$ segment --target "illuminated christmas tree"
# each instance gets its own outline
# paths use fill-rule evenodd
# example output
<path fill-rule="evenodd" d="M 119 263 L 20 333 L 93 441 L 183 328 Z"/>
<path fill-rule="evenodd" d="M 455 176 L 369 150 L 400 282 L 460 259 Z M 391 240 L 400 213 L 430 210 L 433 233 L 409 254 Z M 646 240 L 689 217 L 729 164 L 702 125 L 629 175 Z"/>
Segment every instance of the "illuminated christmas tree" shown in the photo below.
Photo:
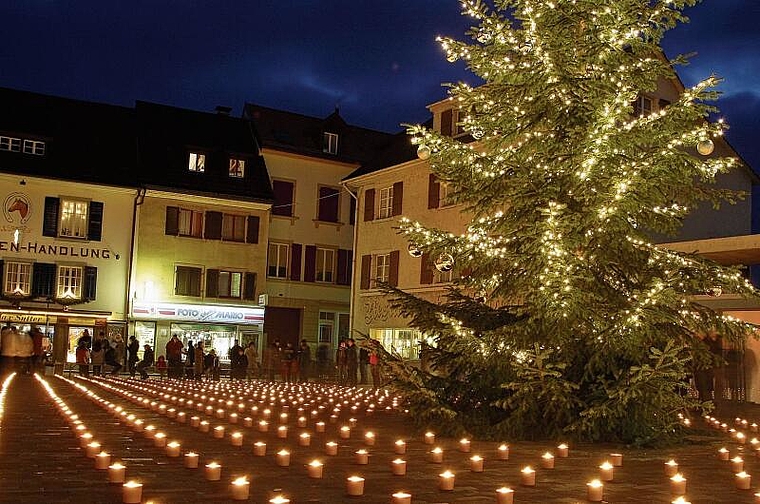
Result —
<path fill-rule="evenodd" d="M 389 356 L 395 386 L 406 392 L 414 419 L 450 433 L 468 432 L 489 438 L 575 436 L 585 439 L 648 443 L 677 432 L 677 413 L 700 405 L 687 392 L 689 372 L 711 360 L 696 336 L 715 329 L 727 339 L 746 336 L 748 326 L 696 303 L 693 298 L 716 289 L 751 297 L 756 294 L 739 270 L 654 246 L 650 237 L 674 235 L 687 213 L 703 200 L 718 205 L 741 197 L 714 185 L 715 176 L 737 166 L 737 159 L 708 156 L 726 127 L 721 121 L 708 122 L 719 79 L 710 77 L 654 110 L 635 106 L 641 96 L 654 94 L 663 83 L 678 81 L 673 67 L 686 59 L 667 60 L 659 45 L 664 33 L 686 19 L 682 11 L 698 0 L 495 0 L 492 6 L 478 0 L 462 1 L 463 12 L 476 20 L 468 42 L 445 38 L 439 40 L 450 61 L 462 60 L 485 83 L 474 88 L 462 83 L 451 86 L 449 95 L 460 111 L 461 126 L 473 141 L 460 141 L 417 125 L 409 129 L 421 157 L 428 157 L 433 172 L 454 190 L 454 199 L 473 217 L 465 234 L 458 236 L 404 219 L 400 226 L 413 248 L 439 258 L 437 266 L 444 269 L 454 263 L 463 276 L 440 305 L 388 287 L 396 307 L 434 341 L 424 352 L 425 367 L 420 370 Z"/>

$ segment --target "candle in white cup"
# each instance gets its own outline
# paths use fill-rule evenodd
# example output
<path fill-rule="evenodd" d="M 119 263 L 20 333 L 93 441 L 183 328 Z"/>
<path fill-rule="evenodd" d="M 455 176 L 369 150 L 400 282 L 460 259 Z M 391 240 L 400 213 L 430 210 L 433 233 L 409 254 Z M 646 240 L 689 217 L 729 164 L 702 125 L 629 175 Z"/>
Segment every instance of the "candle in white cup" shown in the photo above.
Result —
<path fill-rule="evenodd" d="M 330 441 L 325 444 L 325 453 L 330 456 L 334 456 L 338 454 L 338 445 L 336 442 Z"/>
<path fill-rule="evenodd" d="M 222 467 L 219 463 L 215 462 L 210 462 L 212 463 L 206 464 L 204 472 L 206 480 L 211 481 L 219 481 L 221 478 L 221 471 Z"/>
<path fill-rule="evenodd" d="M 555 465 L 555 459 L 554 455 L 548 452 L 547 452 L 542 455 L 541 460 L 541 467 L 545 469 L 554 469 Z"/>
<path fill-rule="evenodd" d="M 464 438 L 460 440 L 459 445 L 459 450 L 466 453 L 470 451 L 471 445 L 471 443 L 469 439 Z"/>
<path fill-rule="evenodd" d="M 556 456 L 560 458 L 567 458 L 569 455 L 569 446 L 565 443 L 561 443 L 563 444 L 558 445 L 556 449 Z"/>
<path fill-rule="evenodd" d="M 355 463 L 359 465 L 367 465 L 369 460 L 368 458 L 369 456 L 367 450 L 362 449 L 355 451 Z"/>
<path fill-rule="evenodd" d="M 118 462 L 116 462 L 108 467 L 108 477 L 110 483 L 124 483 L 125 479 L 125 472 L 126 466 Z"/>
<path fill-rule="evenodd" d="M 398 458 L 391 461 L 392 473 L 394 475 L 398 475 L 402 476 L 406 474 L 407 462 L 402 459 Z"/>
<path fill-rule="evenodd" d="M 165 447 L 167 442 L 166 438 L 166 434 L 162 432 L 157 432 L 154 436 L 154 446 L 160 448 Z"/>
<path fill-rule="evenodd" d="M 299 436 L 299 445 L 302 446 L 310 446 L 311 442 L 311 435 L 308 433 L 301 433 Z"/>
<path fill-rule="evenodd" d="M 176 441 L 171 442 L 166 444 L 166 455 L 173 458 L 175 457 L 179 457 L 181 447 L 180 443 Z"/>
<path fill-rule="evenodd" d="M 109 453 L 102 451 L 96 455 L 95 460 L 95 470 L 107 470 L 111 463 L 111 457 Z"/>
<path fill-rule="evenodd" d="M 365 433 L 364 437 L 364 441 L 366 445 L 370 446 L 374 446 L 376 441 L 376 436 L 374 432 L 370 431 Z"/>
<path fill-rule="evenodd" d="M 505 487 L 501 487 L 496 490 L 497 501 L 496 499 L 497 504 L 513 504 L 514 500 L 514 492 L 511 488 Z"/>
<path fill-rule="evenodd" d="M 224 426 L 215 426 L 213 433 L 213 437 L 217 439 L 223 439 L 225 436 L 225 430 Z"/>
<path fill-rule="evenodd" d="M 473 472 L 484 472 L 484 460 L 480 455 L 475 455 L 470 458 L 470 470 Z"/>
<path fill-rule="evenodd" d="M 253 454 L 256 456 L 265 456 L 266 454 L 266 443 L 259 441 L 258 441 L 253 444 Z"/>
<path fill-rule="evenodd" d="M 277 465 L 282 467 L 286 467 L 290 465 L 290 452 L 283 449 L 276 453 L 276 461 Z"/>
<path fill-rule="evenodd" d="M 210 432 L 210 424 L 208 421 L 204 420 L 200 422 L 199 427 L 199 432 L 206 433 Z"/>
<path fill-rule="evenodd" d="M 394 453 L 399 454 L 405 454 L 406 452 L 406 443 L 402 440 L 396 440 L 394 444 Z"/>
<path fill-rule="evenodd" d="M 686 479 L 679 473 L 670 478 L 670 490 L 673 495 L 682 495 L 686 493 Z"/>
<path fill-rule="evenodd" d="M 250 483 L 246 477 L 239 477 L 231 482 L 231 496 L 232 500 L 237 501 L 249 500 L 250 487 Z"/>
<path fill-rule="evenodd" d="M 604 485 L 600 480 L 596 479 L 588 483 L 587 484 L 587 500 L 591 502 L 601 502 L 603 499 L 603 495 Z"/>
<path fill-rule="evenodd" d="M 406 492 L 395 492 L 392 496 L 391 504 L 411 504 L 411 494 Z"/>
<path fill-rule="evenodd" d="M 610 461 L 614 467 L 621 467 L 623 464 L 623 455 L 619 453 L 614 453 L 610 454 Z"/>
<path fill-rule="evenodd" d="M 522 486 L 532 487 L 536 485 L 536 474 L 534 469 L 530 466 L 526 466 L 521 470 L 520 481 Z"/>
<path fill-rule="evenodd" d="M 316 479 L 321 479 L 323 476 L 323 463 L 318 460 L 312 460 L 307 466 L 308 477 Z"/>
<path fill-rule="evenodd" d="M 242 446 L 244 438 L 242 433 L 240 432 L 233 432 L 230 437 L 230 441 L 232 446 Z"/>
<path fill-rule="evenodd" d="M 199 462 L 199 455 L 194 452 L 187 452 L 184 457 L 184 467 L 192 469 L 198 468 Z"/>
<path fill-rule="evenodd" d="M 350 427 L 346 426 L 342 426 L 340 429 L 339 434 L 341 439 L 349 439 L 350 437 L 350 431 L 351 433 Z"/>
<path fill-rule="evenodd" d="M 453 491 L 455 482 L 455 474 L 448 470 L 439 475 L 439 490 L 444 491 Z"/>
<path fill-rule="evenodd" d="M 745 471 L 741 471 L 735 475 L 735 480 L 736 488 L 742 490 L 749 490 L 751 486 L 751 476 L 747 473 Z"/>
<path fill-rule="evenodd" d="M 731 465 L 731 469 L 734 474 L 738 473 L 744 470 L 744 461 L 742 457 L 738 456 L 736 456 L 730 460 Z"/>
<path fill-rule="evenodd" d="M 435 442 L 435 434 L 429 431 L 424 434 L 424 440 L 425 444 L 434 444 Z"/>
<path fill-rule="evenodd" d="M 614 467 L 609 461 L 605 461 L 604 463 L 599 466 L 600 472 L 600 477 L 601 481 L 605 482 L 612 481 L 614 477 Z"/>
<path fill-rule="evenodd" d="M 664 463 L 664 468 L 666 476 L 671 477 L 675 475 L 678 471 L 679 466 L 677 462 L 672 459 Z"/>
<path fill-rule="evenodd" d="M 142 499 L 142 492 L 143 484 L 133 481 L 128 482 L 123 484 L 123 498 L 122 502 L 125 504 L 137 504 L 141 503 Z"/>
<path fill-rule="evenodd" d="M 442 448 L 438 447 L 435 448 L 429 452 L 429 458 L 432 463 L 442 463 L 443 457 L 443 452 Z"/>
<path fill-rule="evenodd" d="M 510 456 L 509 447 L 507 444 L 501 444 L 497 449 L 497 456 L 498 460 L 509 460 L 509 454 Z"/>
<path fill-rule="evenodd" d="M 724 461 L 728 461 L 730 457 L 730 452 L 724 447 L 723 447 L 718 450 L 718 455 L 717 453 L 718 460 Z"/>
<path fill-rule="evenodd" d="M 86 456 L 90 458 L 95 458 L 100 451 L 101 451 L 101 444 L 95 441 L 91 441 L 86 447 Z"/>
<path fill-rule="evenodd" d="M 347 484 L 346 491 L 347 495 L 352 496 L 359 496 L 363 495 L 364 491 L 364 478 L 357 476 L 351 476 L 347 478 Z"/>
<path fill-rule="evenodd" d="M 315 431 L 319 433 L 324 433 L 326 427 L 324 422 L 320 421 L 315 424 Z"/>

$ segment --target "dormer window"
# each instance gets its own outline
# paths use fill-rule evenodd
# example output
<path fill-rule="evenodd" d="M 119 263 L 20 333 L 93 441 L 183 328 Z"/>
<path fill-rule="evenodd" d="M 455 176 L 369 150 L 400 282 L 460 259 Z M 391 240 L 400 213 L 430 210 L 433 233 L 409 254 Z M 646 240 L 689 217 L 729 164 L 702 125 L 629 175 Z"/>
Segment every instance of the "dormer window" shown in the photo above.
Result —
<path fill-rule="evenodd" d="M 653 110 L 653 101 L 650 97 L 644 96 L 639 96 L 633 105 L 634 113 L 634 117 L 642 117 L 647 116 L 651 114 Z"/>
<path fill-rule="evenodd" d="M 196 152 L 190 152 L 188 160 L 188 170 L 194 172 L 199 172 L 201 173 L 205 172 L 205 166 L 206 158 L 205 154 L 200 153 Z"/>
<path fill-rule="evenodd" d="M 324 132 L 323 137 L 323 152 L 335 155 L 337 155 L 338 151 L 338 134 L 328 132 Z"/>
<path fill-rule="evenodd" d="M 230 158 L 229 163 L 229 177 L 236 178 L 244 178 L 245 166 L 245 160 L 236 158 Z"/>
<path fill-rule="evenodd" d="M 7 151 L 16 152 L 20 152 L 21 148 L 21 139 L 17 138 L 4 136 L 0 136 L 0 150 Z"/>

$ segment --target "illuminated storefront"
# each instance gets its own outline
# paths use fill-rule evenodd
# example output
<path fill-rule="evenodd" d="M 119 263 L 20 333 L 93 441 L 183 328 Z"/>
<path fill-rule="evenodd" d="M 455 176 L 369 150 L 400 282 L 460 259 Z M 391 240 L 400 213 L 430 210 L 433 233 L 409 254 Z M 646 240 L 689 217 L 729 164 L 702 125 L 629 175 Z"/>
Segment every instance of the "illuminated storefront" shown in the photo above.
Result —
<path fill-rule="evenodd" d="M 264 318 L 264 308 L 200 304 L 151 303 L 135 302 L 132 309 L 132 317 L 134 321 L 134 334 L 140 341 L 141 345 L 148 344 L 156 348 L 156 355 L 163 355 L 166 343 L 175 333 L 186 346 L 189 340 L 195 344 L 202 340 L 205 354 L 213 348 L 222 361 L 228 360 L 228 351 L 236 339 L 242 346 L 252 342 L 260 349 Z"/>

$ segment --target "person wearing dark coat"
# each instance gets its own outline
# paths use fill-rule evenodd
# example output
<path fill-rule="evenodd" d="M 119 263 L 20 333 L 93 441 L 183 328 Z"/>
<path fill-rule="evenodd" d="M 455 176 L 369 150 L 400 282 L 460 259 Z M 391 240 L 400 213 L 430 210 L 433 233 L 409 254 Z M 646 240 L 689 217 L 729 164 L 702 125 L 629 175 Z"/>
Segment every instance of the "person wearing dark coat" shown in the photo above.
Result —
<path fill-rule="evenodd" d="M 136 364 L 139 359 L 138 355 L 139 347 L 139 343 L 134 335 L 129 337 L 129 343 L 127 347 L 128 357 L 127 356 L 128 368 L 130 376 L 134 378 L 136 371 Z"/>
<path fill-rule="evenodd" d="M 358 357 L 357 347 L 353 338 L 349 338 L 347 341 L 346 351 L 347 369 L 348 377 L 347 381 L 349 386 L 355 386 L 357 383 Z"/>
<path fill-rule="evenodd" d="M 136 369 L 140 374 L 143 381 L 149 377 L 147 370 L 147 368 L 153 365 L 155 359 L 153 350 L 150 345 L 146 344 L 144 346 L 143 359 L 136 365 Z"/>

